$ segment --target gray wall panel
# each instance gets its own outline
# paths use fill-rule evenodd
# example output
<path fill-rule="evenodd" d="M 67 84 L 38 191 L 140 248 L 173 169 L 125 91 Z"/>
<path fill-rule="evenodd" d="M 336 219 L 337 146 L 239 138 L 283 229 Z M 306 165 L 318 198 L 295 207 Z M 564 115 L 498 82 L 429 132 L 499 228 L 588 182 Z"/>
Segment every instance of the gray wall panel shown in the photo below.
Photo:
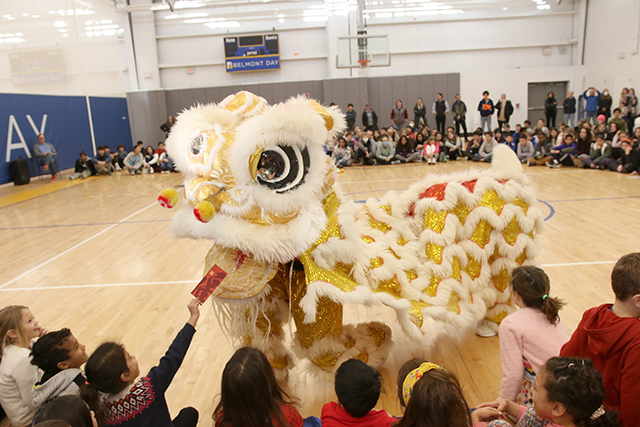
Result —
<path fill-rule="evenodd" d="M 272 98 L 273 100 L 273 84 L 260 84 L 259 87 L 259 95 L 264 98 L 265 98 L 269 103 Z"/>
<path fill-rule="evenodd" d="M 273 84 L 273 98 L 271 99 L 267 99 L 267 100 L 270 104 L 274 104 L 286 100 L 288 97 L 288 95 L 285 83 L 277 83 Z"/>
<path fill-rule="evenodd" d="M 366 103 L 370 103 L 378 115 L 380 126 L 390 126 L 390 111 L 394 107 L 396 99 L 401 99 L 408 110 L 410 120 L 413 120 L 413 107 L 418 97 L 422 97 L 428 110 L 428 123 L 432 128 L 435 123 L 431 110 L 437 91 L 443 92 L 447 101 L 452 105 L 455 93 L 460 91 L 460 76 L 456 72 L 451 74 L 402 76 L 369 78 L 364 77 L 340 79 L 243 85 L 162 91 L 132 92 L 127 94 L 127 103 L 130 114 L 132 139 L 154 144 L 163 139 L 164 135 L 159 127 L 166 119 L 167 114 L 175 114 L 197 103 L 218 103 L 229 95 L 243 90 L 247 90 L 265 98 L 271 104 L 284 101 L 294 95 L 308 93 L 310 97 L 325 105 L 334 102 L 345 112 L 349 103 L 353 103 L 358 115 L 357 126 L 361 126 L 361 115 Z M 468 99 L 467 106 L 472 111 L 475 103 Z M 447 125 L 451 124 L 450 116 L 447 121 Z"/>

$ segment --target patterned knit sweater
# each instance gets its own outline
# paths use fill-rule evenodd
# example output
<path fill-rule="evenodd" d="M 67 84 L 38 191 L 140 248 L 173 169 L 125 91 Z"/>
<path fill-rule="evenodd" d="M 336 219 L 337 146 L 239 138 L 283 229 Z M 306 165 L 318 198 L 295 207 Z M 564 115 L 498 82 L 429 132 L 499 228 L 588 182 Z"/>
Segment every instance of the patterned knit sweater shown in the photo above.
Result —
<path fill-rule="evenodd" d="M 125 389 L 120 393 L 112 395 L 106 395 L 104 399 L 105 409 L 105 424 L 110 426 L 163 427 L 172 427 L 172 421 L 165 398 L 165 393 L 182 362 L 185 356 L 195 332 L 195 328 L 189 324 L 185 324 L 174 340 L 164 357 L 159 362 L 158 366 L 152 368 L 149 373 L 138 381 L 130 388 Z"/>

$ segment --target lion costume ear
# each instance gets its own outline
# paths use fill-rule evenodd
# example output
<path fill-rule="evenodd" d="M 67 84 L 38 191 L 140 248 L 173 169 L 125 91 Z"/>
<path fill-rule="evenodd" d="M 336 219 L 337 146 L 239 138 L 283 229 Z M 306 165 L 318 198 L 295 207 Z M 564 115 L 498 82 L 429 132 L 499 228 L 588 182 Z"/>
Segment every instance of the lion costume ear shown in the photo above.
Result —
<path fill-rule="evenodd" d="M 339 133 L 343 132 L 346 127 L 346 122 L 343 114 L 339 108 L 335 107 L 328 107 L 326 108 L 322 106 L 315 100 L 308 100 L 310 107 L 322 117 L 325 123 L 325 126 L 331 137 L 337 136 Z"/>
<path fill-rule="evenodd" d="M 247 91 L 242 91 L 229 96 L 219 103 L 220 107 L 244 118 L 252 117 L 260 113 L 264 109 L 267 104 L 265 99 Z"/>

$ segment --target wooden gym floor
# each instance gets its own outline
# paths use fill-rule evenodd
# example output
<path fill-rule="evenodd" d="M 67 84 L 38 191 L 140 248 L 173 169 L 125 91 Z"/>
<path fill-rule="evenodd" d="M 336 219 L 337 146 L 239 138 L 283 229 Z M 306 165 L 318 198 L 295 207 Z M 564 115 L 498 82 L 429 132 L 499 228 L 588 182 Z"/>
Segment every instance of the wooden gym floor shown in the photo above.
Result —
<path fill-rule="evenodd" d="M 161 208 L 155 201 L 160 189 L 181 183 L 180 174 L 130 176 L 119 172 L 110 177 L 91 178 L 85 181 L 52 183 L 37 180 L 25 187 L 0 186 L 0 306 L 19 304 L 29 306 L 41 324 L 50 330 L 68 327 L 90 352 L 106 339 L 120 341 L 138 358 L 143 374 L 158 361 L 188 317 L 186 305 L 191 298 L 189 293 L 202 276 L 204 257 L 210 245 L 208 241 L 173 240 L 168 228 L 173 211 Z M 613 300 L 609 279 L 612 265 L 621 255 L 637 250 L 640 181 L 613 172 L 539 167 L 528 169 L 547 221 L 541 238 L 542 252 L 539 261 L 552 279 L 552 292 L 569 302 L 560 315 L 571 333 L 586 308 Z M 383 319 L 393 328 L 395 346 L 382 371 L 384 388 L 378 407 L 400 416 L 395 384 L 398 367 L 411 357 L 423 355 L 457 374 L 471 406 L 498 396 L 501 374 L 498 338 L 477 338 L 472 331 L 457 339 L 446 337 L 430 348 L 403 335 L 391 309 L 348 306 L 344 320 L 356 323 L 370 318 Z M 234 350 L 222 332 L 209 302 L 202 307 L 202 316 L 188 354 L 166 397 L 173 415 L 188 404 L 199 409 L 202 426 L 209 426 L 218 395 L 221 371 Z M 421 164 L 348 168 L 338 177 L 344 192 L 354 200 L 380 196 L 390 189 L 401 190 L 426 174 L 451 172 L 472 167 L 489 167 L 461 161 L 429 166 Z M 302 416 L 319 415 L 323 404 L 335 398 L 332 383 L 307 376 L 303 362 L 291 372 L 287 388 L 298 400 Z"/>

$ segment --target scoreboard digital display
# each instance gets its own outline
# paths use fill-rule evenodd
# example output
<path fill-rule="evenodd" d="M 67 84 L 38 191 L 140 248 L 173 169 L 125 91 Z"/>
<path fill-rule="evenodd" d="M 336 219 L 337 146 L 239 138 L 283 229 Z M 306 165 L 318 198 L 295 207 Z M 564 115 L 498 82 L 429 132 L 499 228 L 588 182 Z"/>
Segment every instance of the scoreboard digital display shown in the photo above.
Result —
<path fill-rule="evenodd" d="M 258 35 L 225 37 L 224 40 L 226 71 L 231 73 L 234 72 L 259 71 L 271 70 L 280 68 L 279 45 L 279 39 L 277 34 L 268 34 L 266 35 Z"/>

